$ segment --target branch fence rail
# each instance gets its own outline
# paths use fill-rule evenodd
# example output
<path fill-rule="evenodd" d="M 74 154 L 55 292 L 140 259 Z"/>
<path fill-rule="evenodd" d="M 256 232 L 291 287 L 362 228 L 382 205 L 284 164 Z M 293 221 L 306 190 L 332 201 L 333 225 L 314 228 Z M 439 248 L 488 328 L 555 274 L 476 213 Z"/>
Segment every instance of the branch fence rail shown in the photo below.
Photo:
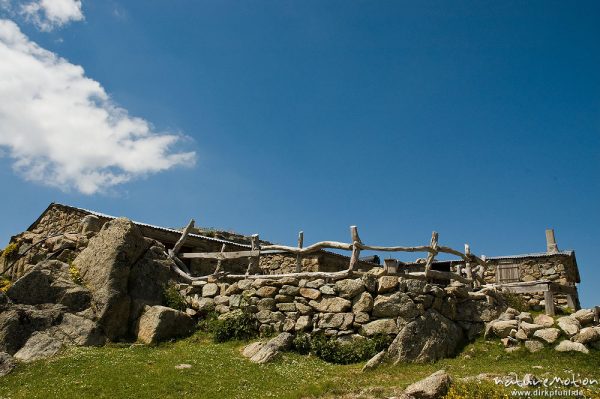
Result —
<path fill-rule="evenodd" d="M 249 279 L 295 277 L 305 278 L 309 277 L 334 279 L 342 279 L 353 275 L 356 271 L 361 251 L 368 250 L 386 252 L 421 252 L 428 253 L 425 262 L 424 272 L 407 272 L 402 276 L 425 279 L 441 279 L 458 281 L 472 286 L 483 284 L 482 276 L 487 264 L 485 257 L 479 257 L 472 254 L 469 245 L 465 243 L 465 249 L 464 253 L 449 247 L 438 245 L 438 233 L 433 231 L 429 245 L 415 246 L 380 246 L 364 244 L 360 238 L 357 226 L 350 226 L 351 243 L 332 241 L 322 241 L 303 247 L 303 232 L 299 232 L 298 247 L 279 245 L 267 245 L 261 246 L 258 233 L 251 236 L 251 249 L 244 251 L 225 252 L 226 244 L 222 246 L 220 252 L 208 252 L 178 253 L 194 225 L 194 220 L 191 220 L 172 250 L 167 253 L 176 263 L 175 271 L 188 281 L 201 281 L 220 276 L 226 276 L 231 279 Z M 319 252 L 324 249 L 351 251 L 348 269 L 336 272 L 301 272 L 301 256 Z M 296 268 L 294 273 L 278 274 L 257 274 L 260 256 L 268 253 L 287 253 L 296 255 Z M 192 277 L 182 259 L 206 259 L 217 260 L 217 266 L 214 273 L 204 276 Z M 441 253 L 454 255 L 464 261 L 464 277 L 461 272 L 461 265 L 457 265 L 457 272 L 433 270 L 432 266 L 436 256 Z M 222 271 L 222 262 L 227 260 L 248 258 L 248 267 L 245 274 L 232 274 Z"/>

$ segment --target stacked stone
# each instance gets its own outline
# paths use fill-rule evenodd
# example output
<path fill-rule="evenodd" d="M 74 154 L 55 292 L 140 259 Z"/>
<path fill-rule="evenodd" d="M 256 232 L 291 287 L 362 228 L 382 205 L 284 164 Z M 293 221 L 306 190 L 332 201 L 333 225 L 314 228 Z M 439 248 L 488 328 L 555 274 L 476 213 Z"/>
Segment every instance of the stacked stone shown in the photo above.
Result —
<path fill-rule="evenodd" d="M 482 293 L 474 294 L 459 282 L 443 288 L 418 280 L 384 274 L 380 268 L 366 273 L 360 278 L 339 280 L 335 282 L 327 282 L 322 279 L 300 279 L 291 277 L 276 279 L 250 279 L 229 283 L 223 281 L 195 282 L 186 291 L 188 304 L 196 311 L 203 313 L 215 311 L 222 315 L 243 307 L 253 312 L 260 323 L 260 332 L 264 334 L 280 332 L 298 332 L 321 333 L 333 337 L 344 337 L 358 334 L 368 337 L 380 334 L 395 335 L 414 320 L 430 316 L 433 311 L 452 322 L 470 338 L 483 330 L 483 322 L 492 320 L 500 314 L 502 302 L 490 294 Z"/>
<path fill-rule="evenodd" d="M 518 350 L 522 344 L 531 352 L 536 352 L 542 349 L 546 345 L 556 345 L 555 350 L 565 352 L 574 351 L 589 353 L 589 347 L 600 349 L 600 325 L 594 327 L 594 311 L 590 309 L 582 309 L 570 315 L 557 318 L 542 314 L 533 318 L 529 312 L 520 312 L 509 307 L 498 319 L 492 321 L 486 325 L 485 336 L 490 337 L 494 336 L 500 338 L 507 351 Z"/>
<path fill-rule="evenodd" d="M 269 254 L 265 255 L 261 255 L 259 265 L 264 274 L 278 274 L 293 273 L 296 269 L 296 256 L 292 256 L 288 254 Z M 317 254 L 304 255 L 301 260 L 301 266 L 303 271 L 319 271 L 319 258 Z"/>

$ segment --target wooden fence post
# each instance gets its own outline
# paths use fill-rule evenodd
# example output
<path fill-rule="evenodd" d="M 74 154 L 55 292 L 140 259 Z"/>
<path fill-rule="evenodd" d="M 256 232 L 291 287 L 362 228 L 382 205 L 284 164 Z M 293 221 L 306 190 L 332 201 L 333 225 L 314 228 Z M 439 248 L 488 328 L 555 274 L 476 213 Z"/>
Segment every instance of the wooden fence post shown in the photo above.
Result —
<path fill-rule="evenodd" d="M 186 240 L 188 235 L 194 226 L 195 222 L 194 219 L 191 219 L 187 226 L 184 229 L 181 236 L 172 249 L 168 251 L 168 255 L 173 259 L 175 259 Z M 186 265 L 180 261 L 178 264 L 180 268 L 184 271 L 189 274 L 190 272 Z"/>
<path fill-rule="evenodd" d="M 250 275 L 251 270 L 256 272 L 256 268 L 259 267 L 259 261 L 260 255 L 256 256 L 258 257 L 253 257 L 253 256 L 248 258 L 248 267 L 246 272 L 246 276 Z M 251 247 L 252 251 L 258 250 L 260 249 L 259 240 L 259 235 L 254 233 L 251 237 Z"/>
<path fill-rule="evenodd" d="M 472 269 L 471 264 L 468 260 L 466 263 L 465 261 L 465 268 L 466 276 L 468 279 L 472 279 Z M 464 246 L 465 250 L 465 255 L 470 258 L 471 257 L 471 253 L 469 244 L 465 244 Z"/>
<path fill-rule="evenodd" d="M 301 255 L 299 254 L 297 254 L 296 261 L 296 271 L 297 273 L 301 272 Z M 301 249 L 303 248 L 303 231 L 300 231 L 298 235 L 298 248 Z"/>
<path fill-rule="evenodd" d="M 428 254 L 425 266 L 425 278 L 429 277 L 431 266 L 437 253 L 438 241 L 439 236 L 437 232 L 433 231 L 432 236 L 430 242 L 430 247 L 433 251 L 428 253 Z"/>
<path fill-rule="evenodd" d="M 216 274 L 220 272 L 221 271 L 222 263 L 222 259 L 218 259 L 216 268 L 214 274 Z M 224 242 L 222 246 L 220 252 L 223 253 L 225 252 L 226 245 Z"/>
<path fill-rule="evenodd" d="M 553 316 L 555 315 L 554 296 L 554 295 L 550 288 L 546 291 L 544 291 L 545 311 L 547 315 Z"/>
<path fill-rule="evenodd" d="M 360 254 L 360 249 L 359 245 L 362 243 L 358 233 L 357 226 L 350 226 L 351 235 L 352 243 L 352 253 L 349 266 L 349 271 L 352 272 L 358 263 Z"/>

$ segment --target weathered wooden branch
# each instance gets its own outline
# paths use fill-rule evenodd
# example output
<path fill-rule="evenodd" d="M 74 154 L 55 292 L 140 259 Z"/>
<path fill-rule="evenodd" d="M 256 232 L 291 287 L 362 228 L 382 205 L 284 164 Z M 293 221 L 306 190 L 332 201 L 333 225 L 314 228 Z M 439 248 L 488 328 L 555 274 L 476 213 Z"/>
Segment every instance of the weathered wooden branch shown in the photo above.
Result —
<path fill-rule="evenodd" d="M 226 275 L 230 278 L 268 278 L 291 277 L 318 277 L 335 279 L 341 276 L 350 276 L 358 263 L 361 250 L 371 250 L 391 252 L 428 252 L 425 264 L 425 273 L 409 273 L 404 275 L 414 278 L 434 278 L 456 280 L 469 285 L 475 281 L 484 283 L 483 276 L 476 272 L 474 276 L 469 262 L 473 261 L 478 264 L 477 269 L 483 271 L 486 265 L 485 257 L 479 258 L 471 254 L 469 246 L 465 244 L 465 253 L 438 244 L 439 237 L 437 232 L 433 231 L 429 246 L 415 246 L 411 247 L 401 246 L 388 247 L 367 245 L 362 243 L 356 226 L 350 226 L 352 242 L 351 244 L 333 241 L 321 241 L 303 249 L 303 232 L 299 232 L 298 247 L 293 247 L 281 245 L 267 245 L 261 248 L 258 234 L 252 236 L 251 247 L 250 251 L 225 252 L 225 243 L 220 252 L 202 253 L 182 253 L 181 258 L 218 259 L 218 264 L 215 273 L 221 273 L 221 262 L 229 259 L 248 258 L 248 267 L 245 275 Z M 352 251 L 349 268 L 344 272 L 327 273 L 323 272 L 311 272 L 301 273 L 301 255 L 317 252 L 323 249 L 336 249 Z M 273 275 L 259 275 L 251 276 L 250 274 L 258 263 L 261 253 L 279 251 L 297 255 L 296 264 L 296 273 Z M 457 273 L 432 270 L 431 268 L 436 256 L 440 252 L 456 255 L 465 261 L 467 277 L 463 277 L 460 273 L 460 267 L 457 267 Z M 190 276 L 183 262 L 173 255 L 174 251 L 169 251 L 169 255 L 176 259 L 179 268 L 178 273 L 189 281 L 204 280 L 209 276 L 197 277 Z M 183 233 L 178 243 L 180 248 L 193 224 L 193 219 Z"/>
<path fill-rule="evenodd" d="M 173 256 L 177 256 L 182 246 L 183 246 L 188 235 L 194 226 L 195 222 L 193 218 L 190 221 L 183 231 L 181 236 L 174 246 L 172 250 Z"/>
<path fill-rule="evenodd" d="M 352 272 L 355 268 L 355 267 L 359 260 L 360 252 L 360 246 L 361 242 L 360 238 L 358 234 L 357 226 L 351 226 L 350 229 L 351 233 L 352 245 L 352 253 L 349 266 L 349 271 Z"/>
<path fill-rule="evenodd" d="M 256 270 L 258 268 L 260 252 L 259 235 L 255 234 L 251 236 L 251 243 L 252 253 L 257 253 L 254 255 L 248 255 L 248 267 L 246 271 L 246 276 L 248 276 L 251 272 Z"/>
<path fill-rule="evenodd" d="M 431 265 L 433 262 L 437 253 L 438 241 L 438 233 L 434 231 L 432 235 L 430 243 L 430 247 L 433 251 L 428 253 L 428 254 L 425 266 L 425 276 L 429 278 L 431 275 L 430 270 L 431 272 Z"/>
<path fill-rule="evenodd" d="M 219 258 L 217 262 L 217 266 L 216 266 L 214 274 L 216 274 L 220 272 L 221 271 L 222 263 L 223 259 L 221 259 Z M 220 254 L 224 254 L 225 253 L 226 245 L 227 244 L 223 243 Z"/>
<path fill-rule="evenodd" d="M 199 253 L 184 253 L 180 254 L 180 257 L 186 259 L 213 259 L 220 260 L 235 259 L 242 258 L 255 257 L 259 256 L 260 251 L 256 250 L 252 250 L 248 251 L 243 251 L 221 252 Z"/>
<path fill-rule="evenodd" d="M 470 279 L 472 279 L 472 270 L 470 260 L 471 253 L 469 244 L 465 244 L 464 246 L 465 250 L 465 255 L 470 259 L 465 262 L 465 269 L 466 277 Z"/>
<path fill-rule="evenodd" d="M 227 275 L 227 278 L 232 279 L 272 279 L 293 277 L 294 278 L 316 278 L 331 279 L 333 280 L 346 278 L 350 276 L 351 274 L 349 270 L 344 270 L 337 272 L 312 272 L 292 273 L 265 275 L 235 275 L 231 274 Z"/>
<path fill-rule="evenodd" d="M 296 273 L 300 273 L 301 271 L 301 256 L 302 255 L 298 254 L 296 256 Z M 300 231 L 298 237 L 298 248 L 302 250 L 304 237 L 303 231 Z"/>
<path fill-rule="evenodd" d="M 279 250 L 295 254 L 300 254 L 302 255 L 311 253 L 316 252 L 322 249 L 329 249 L 352 250 L 352 244 L 330 241 L 322 241 L 301 249 L 297 247 L 286 246 L 282 245 L 267 245 L 260 248 L 263 250 Z"/>

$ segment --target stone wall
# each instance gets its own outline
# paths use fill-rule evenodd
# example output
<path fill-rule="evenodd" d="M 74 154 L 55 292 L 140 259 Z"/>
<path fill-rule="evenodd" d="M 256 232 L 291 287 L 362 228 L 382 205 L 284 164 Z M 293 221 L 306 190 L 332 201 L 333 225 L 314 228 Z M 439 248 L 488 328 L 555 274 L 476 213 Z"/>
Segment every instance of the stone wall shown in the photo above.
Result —
<path fill-rule="evenodd" d="M 16 279 L 20 277 L 34 265 L 56 253 L 57 259 L 67 262 L 76 256 L 79 251 L 87 245 L 87 237 L 78 235 L 81 220 L 89 213 L 59 206 L 52 206 L 29 228 L 31 229 L 12 237 L 10 242 L 18 246 L 18 258 L 15 262 L 13 257 L 7 259 L 4 255 L 0 257 L 0 267 L 4 270 L 14 263 L 9 274 L 11 279 Z M 60 233 L 67 233 L 58 237 L 49 238 Z M 59 254 L 63 256 L 58 258 Z"/>
<path fill-rule="evenodd" d="M 302 270 L 314 272 L 318 271 L 327 272 L 334 272 L 348 269 L 350 260 L 348 257 L 328 252 L 321 252 L 302 256 L 301 260 Z M 259 266 L 263 274 L 274 274 L 293 273 L 296 269 L 296 255 L 284 253 L 274 254 L 261 255 Z M 367 262 L 360 261 L 357 266 L 357 270 L 366 271 L 378 266 Z"/>
<path fill-rule="evenodd" d="M 487 283 L 496 283 L 496 267 L 499 265 L 508 265 L 513 264 L 518 265 L 519 271 L 520 281 L 550 280 L 560 284 L 577 283 L 577 270 L 571 256 L 563 254 L 555 254 L 544 257 L 529 257 L 510 259 L 489 259 L 488 261 L 490 268 L 485 272 L 484 277 Z"/>
<path fill-rule="evenodd" d="M 210 282 L 196 282 L 185 288 L 186 300 L 191 308 L 205 314 L 213 310 L 224 315 L 243 307 L 255 314 L 260 324 L 260 333 L 267 334 L 281 332 L 293 332 L 322 333 L 329 336 L 349 339 L 358 335 L 368 337 L 380 334 L 398 335 L 414 341 L 411 345 L 422 348 L 411 358 L 426 361 L 431 361 L 451 354 L 463 338 L 471 339 L 483 331 L 484 323 L 495 319 L 506 308 L 502 296 L 493 290 L 475 293 L 469 291 L 459 283 L 443 288 L 418 280 L 386 275 L 380 270 L 373 270 L 358 278 L 327 282 L 322 279 L 304 279 L 292 278 L 244 280 L 233 282 L 223 279 Z M 424 342 L 436 335 L 441 343 L 437 346 Z M 418 334 L 409 333 L 416 329 Z"/>
<path fill-rule="evenodd" d="M 578 282 L 578 274 L 577 267 L 572 256 L 564 254 L 549 254 L 548 256 L 540 257 L 528 257 L 509 259 L 488 259 L 490 266 L 484 275 L 484 280 L 488 283 L 497 284 L 496 269 L 499 265 L 518 265 L 519 275 L 520 281 L 524 282 L 540 280 L 549 280 L 559 284 L 573 286 Z M 538 293 L 519 294 L 531 310 L 539 311 L 543 309 L 545 304 L 544 300 L 544 296 L 542 292 Z M 561 294 L 556 294 L 554 297 L 556 305 L 561 306 L 567 306 L 567 301 L 566 296 Z"/>

